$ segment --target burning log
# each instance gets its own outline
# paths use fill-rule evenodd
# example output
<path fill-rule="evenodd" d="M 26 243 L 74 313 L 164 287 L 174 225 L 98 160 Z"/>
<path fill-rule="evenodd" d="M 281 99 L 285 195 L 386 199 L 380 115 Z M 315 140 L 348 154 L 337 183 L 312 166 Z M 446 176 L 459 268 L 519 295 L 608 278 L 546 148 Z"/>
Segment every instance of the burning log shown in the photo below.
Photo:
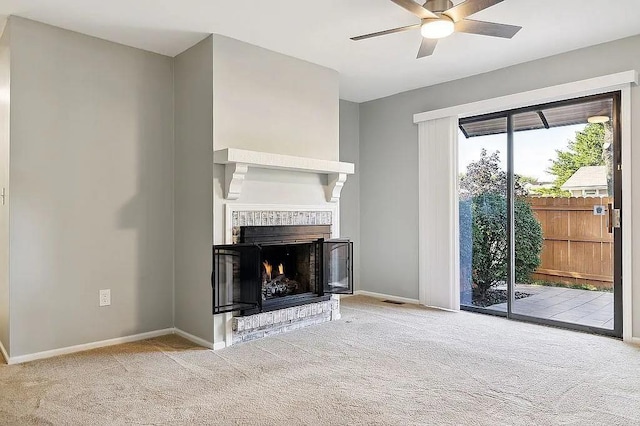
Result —
<path fill-rule="evenodd" d="M 262 263 L 264 267 L 262 285 L 262 294 L 263 300 L 276 297 L 281 297 L 293 294 L 297 291 L 299 284 L 297 281 L 287 278 L 284 272 L 284 266 L 281 264 L 278 265 L 278 275 L 272 279 L 273 267 L 267 260 Z"/>

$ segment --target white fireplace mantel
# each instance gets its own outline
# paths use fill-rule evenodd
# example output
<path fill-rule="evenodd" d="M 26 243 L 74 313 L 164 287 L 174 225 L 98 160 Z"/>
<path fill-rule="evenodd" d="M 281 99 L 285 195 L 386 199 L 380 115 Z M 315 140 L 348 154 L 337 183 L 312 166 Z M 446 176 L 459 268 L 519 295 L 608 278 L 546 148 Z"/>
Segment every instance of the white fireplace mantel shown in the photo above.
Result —
<path fill-rule="evenodd" d="M 244 179 L 250 168 L 272 169 L 322 174 L 327 175 L 326 197 L 328 202 L 335 202 L 339 200 L 342 188 L 347 179 L 347 176 L 355 173 L 355 167 L 353 163 L 315 159 L 310 158 L 253 151 L 231 148 L 214 151 L 214 163 L 225 165 L 225 198 L 229 200 L 237 200 L 240 196 Z"/>

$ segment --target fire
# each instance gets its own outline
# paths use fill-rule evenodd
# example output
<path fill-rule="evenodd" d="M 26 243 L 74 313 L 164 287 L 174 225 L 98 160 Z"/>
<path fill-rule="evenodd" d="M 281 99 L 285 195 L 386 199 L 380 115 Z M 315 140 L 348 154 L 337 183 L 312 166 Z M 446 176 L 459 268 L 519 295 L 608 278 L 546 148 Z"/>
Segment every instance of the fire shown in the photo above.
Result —
<path fill-rule="evenodd" d="M 269 282 L 272 278 L 273 266 L 268 261 L 264 261 L 263 264 L 266 274 L 267 279 Z M 278 265 L 278 275 L 284 275 L 284 267 L 282 263 Z"/>
<path fill-rule="evenodd" d="M 268 280 L 271 280 L 272 272 L 272 266 L 268 261 L 264 261 L 263 264 L 267 277 Z"/>

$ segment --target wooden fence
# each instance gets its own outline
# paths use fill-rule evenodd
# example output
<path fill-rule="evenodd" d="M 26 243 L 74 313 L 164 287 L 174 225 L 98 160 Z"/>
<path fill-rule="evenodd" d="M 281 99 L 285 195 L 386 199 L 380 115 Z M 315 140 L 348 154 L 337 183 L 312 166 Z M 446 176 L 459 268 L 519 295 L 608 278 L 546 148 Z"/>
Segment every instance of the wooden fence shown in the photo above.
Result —
<path fill-rule="evenodd" d="M 603 289 L 610 289 L 613 285 L 613 234 L 608 234 L 608 211 L 602 216 L 594 215 L 594 206 L 606 206 L 613 200 L 609 198 L 554 198 L 532 197 L 527 199 L 541 225 L 544 239 L 540 266 L 533 275 L 533 279 L 566 284 L 588 284 Z"/>

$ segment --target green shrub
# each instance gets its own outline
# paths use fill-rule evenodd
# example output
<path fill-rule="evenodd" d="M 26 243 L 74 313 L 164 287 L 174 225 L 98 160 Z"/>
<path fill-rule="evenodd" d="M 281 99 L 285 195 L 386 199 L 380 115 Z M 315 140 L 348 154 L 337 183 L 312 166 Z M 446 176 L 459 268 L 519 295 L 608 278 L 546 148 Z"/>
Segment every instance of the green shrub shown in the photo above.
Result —
<path fill-rule="evenodd" d="M 540 256 L 542 251 L 543 241 L 543 234 L 541 226 L 529 204 L 526 199 L 516 198 L 514 206 L 515 213 L 514 217 L 515 223 L 515 279 L 516 283 L 530 283 L 532 274 L 540 265 L 541 261 Z"/>
<path fill-rule="evenodd" d="M 508 256 L 507 225 L 507 205 L 505 197 L 496 193 L 490 192 L 472 198 L 472 220 L 473 238 L 472 259 L 473 281 L 479 294 L 483 298 L 489 288 L 507 279 Z M 542 247 L 542 230 L 529 205 L 524 199 L 516 198 L 514 207 L 515 213 L 515 281 L 519 283 L 531 282 L 531 275 L 540 264 L 540 255 Z"/>
<path fill-rule="evenodd" d="M 460 301 L 461 305 L 468 305 L 472 304 L 473 294 L 472 288 L 473 276 L 473 224 L 472 199 L 461 199 L 459 203 L 459 237 L 460 245 L 460 285 L 461 297 Z"/>
<path fill-rule="evenodd" d="M 507 279 L 508 248 L 507 239 L 507 205 L 505 195 L 507 191 L 507 174 L 500 166 L 499 151 L 490 154 L 482 148 L 478 161 L 469 163 L 466 172 L 460 176 L 460 239 L 461 291 L 465 298 L 473 281 L 473 298 L 479 295 L 483 299 L 489 288 Z M 540 264 L 543 237 L 541 227 L 525 197 L 529 195 L 524 182 L 531 180 L 515 174 L 514 179 L 514 191 L 516 198 L 514 203 L 515 241 L 515 282 L 526 283 L 531 281 L 531 275 Z"/>
<path fill-rule="evenodd" d="M 475 196 L 472 200 L 472 215 L 473 237 L 472 259 L 473 281 L 482 298 L 491 286 L 507 279 L 508 244 L 507 239 L 507 210 L 506 200 L 503 196 L 493 193 Z"/>

